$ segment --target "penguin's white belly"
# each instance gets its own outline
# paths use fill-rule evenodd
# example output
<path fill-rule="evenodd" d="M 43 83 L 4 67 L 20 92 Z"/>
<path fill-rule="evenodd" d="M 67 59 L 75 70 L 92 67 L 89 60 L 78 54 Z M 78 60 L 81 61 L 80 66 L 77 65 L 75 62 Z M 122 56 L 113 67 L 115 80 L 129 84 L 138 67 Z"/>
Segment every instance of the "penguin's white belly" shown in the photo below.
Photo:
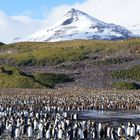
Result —
<path fill-rule="evenodd" d="M 95 132 L 93 130 L 92 137 L 95 138 Z"/>
<path fill-rule="evenodd" d="M 84 139 L 84 135 L 82 131 L 80 131 L 79 136 L 80 134 L 80 139 Z"/>
<path fill-rule="evenodd" d="M 20 132 L 19 128 L 16 128 L 15 133 L 15 138 L 18 138 L 20 136 Z"/>
<path fill-rule="evenodd" d="M 133 137 L 135 136 L 135 130 L 133 126 L 130 131 L 130 136 Z"/>
<path fill-rule="evenodd" d="M 36 122 L 34 122 L 34 130 L 38 129 L 38 123 Z"/>
<path fill-rule="evenodd" d="M 60 129 L 58 132 L 58 138 L 61 139 L 63 138 L 63 133 Z"/>
<path fill-rule="evenodd" d="M 46 135 L 46 139 L 50 139 L 50 131 L 47 130 Z"/>
<path fill-rule="evenodd" d="M 121 128 L 118 128 L 118 136 L 121 137 L 122 132 Z"/>
<path fill-rule="evenodd" d="M 129 126 L 127 129 L 127 136 L 130 136 L 130 132 L 131 128 Z"/>
<path fill-rule="evenodd" d="M 38 137 L 36 138 L 41 139 L 43 138 L 43 132 L 39 130 Z"/>
<path fill-rule="evenodd" d="M 28 130 L 28 137 L 32 137 L 33 133 L 33 131 L 31 127 L 29 127 Z"/>
<path fill-rule="evenodd" d="M 110 137 L 110 133 L 111 129 L 109 127 L 107 130 L 107 137 Z"/>

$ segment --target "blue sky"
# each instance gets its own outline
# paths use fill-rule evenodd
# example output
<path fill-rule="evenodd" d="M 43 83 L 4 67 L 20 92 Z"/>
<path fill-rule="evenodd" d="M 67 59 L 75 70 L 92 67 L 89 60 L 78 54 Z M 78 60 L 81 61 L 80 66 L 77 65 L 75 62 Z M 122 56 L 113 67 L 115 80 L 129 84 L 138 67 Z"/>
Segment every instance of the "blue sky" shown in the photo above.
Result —
<path fill-rule="evenodd" d="M 108 23 L 112 23 L 116 24 L 121 25 L 130 29 L 134 27 L 139 27 L 139 32 L 140 30 L 140 20 L 139 16 L 140 10 L 139 6 L 140 4 L 140 0 L 0 0 L 0 42 L 12 42 L 14 38 L 21 37 L 21 38 L 34 33 L 42 29 L 44 30 L 45 29 L 54 24 L 62 18 L 71 8 L 75 8 L 80 10 L 100 20 Z M 137 25 L 139 26 L 134 26 Z"/>
<path fill-rule="evenodd" d="M 57 6 L 58 5 L 66 4 L 69 5 L 71 4 L 84 2 L 84 0 L 0 0 L 0 11 L 2 11 L 9 15 L 27 15 L 31 16 L 35 18 L 42 18 L 43 14 L 42 16 L 43 10 L 47 9 L 48 11 L 52 9 L 52 8 Z"/>

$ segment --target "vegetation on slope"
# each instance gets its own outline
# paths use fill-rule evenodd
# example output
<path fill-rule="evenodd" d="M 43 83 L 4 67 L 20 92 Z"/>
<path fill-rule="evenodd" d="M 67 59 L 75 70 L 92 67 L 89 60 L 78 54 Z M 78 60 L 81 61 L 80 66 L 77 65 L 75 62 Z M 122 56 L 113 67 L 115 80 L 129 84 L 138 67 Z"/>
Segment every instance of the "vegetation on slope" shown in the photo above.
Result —
<path fill-rule="evenodd" d="M 43 87 L 39 84 L 35 82 L 34 82 L 32 78 L 29 78 L 25 76 L 23 76 L 19 73 L 21 72 L 15 68 L 3 68 L 2 66 L 0 74 L 0 87 L 3 88 L 39 88 Z"/>
<path fill-rule="evenodd" d="M 140 86 L 139 85 L 135 83 L 123 82 L 117 82 L 113 84 L 113 87 L 119 89 L 129 90 L 133 90 L 140 89 Z"/>
<path fill-rule="evenodd" d="M 135 81 L 140 82 L 140 65 L 136 66 L 135 66 L 131 68 L 125 70 L 121 70 L 113 71 L 111 74 L 112 77 L 121 80 L 119 81 L 121 82 L 117 82 L 113 84 L 113 87 L 120 89 L 140 89 L 140 85 L 136 83 L 132 83 L 126 82 L 120 81 L 122 80 L 131 80 Z"/>
<path fill-rule="evenodd" d="M 0 46 L 6 45 L 4 43 L 0 42 Z"/>
<path fill-rule="evenodd" d="M 129 39 L 131 40 L 117 41 L 103 41 L 89 40 L 91 41 L 84 40 L 66 41 L 62 42 L 48 43 L 43 42 L 41 43 L 27 42 L 11 44 L 3 46 L 0 47 L 0 63 L 3 64 L 9 65 L 24 66 L 29 66 L 33 65 L 37 66 L 52 65 L 60 64 L 64 62 L 80 61 L 89 58 L 90 54 L 97 54 L 102 56 L 106 55 L 108 56 L 113 54 L 114 55 L 119 53 L 124 54 L 122 53 L 129 54 L 136 54 L 134 55 L 140 54 L 140 39 Z M 7 51 L 11 51 L 9 52 L 7 54 Z"/>
<path fill-rule="evenodd" d="M 55 84 L 67 82 L 70 82 L 72 80 L 69 76 L 62 74 L 45 73 L 34 73 L 29 75 L 23 72 L 22 72 L 16 68 L 12 67 L 1 67 L 0 70 L 0 88 L 42 88 L 51 87 L 51 88 L 55 86 Z"/>
<path fill-rule="evenodd" d="M 113 78 L 122 79 L 130 79 L 138 81 L 140 81 L 140 65 L 136 66 L 135 66 L 129 69 L 123 70 L 118 70 L 111 73 L 111 74 Z"/>
<path fill-rule="evenodd" d="M 137 66 L 130 69 L 122 70 L 121 66 L 125 67 L 130 65 L 132 60 L 134 65 L 137 64 L 140 59 L 140 39 L 136 38 L 137 39 L 132 39 L 117 41 L 83 40 L 67 41 L 50 43 L 44 42 L 24 42 L 5 45 L 0 46 L 0 65 L 6 69 L 6 73 L 0 72 L 0 87 L 14 87 L 21 88 L 19 87 L 30 88 L 40 88 L 53 87 L 59 83 L 68 82 L 73 80 L 68 75 L 58 74 L 54 74 L 57 73 L 57 67 L 60 71 L 60 74 L 63 69 L 62 73 L 66 73 L 66 69 L 71 70 L 70 73 L 75 72 L 75 79 L 77 78 L 82 79 L 78 84 L 83 80 L 83 85 L 87 85 L 90 86 L 94 85 L 92 78 L 93 77 L 88 77 L 88 70 L 91 69 L 95 70 L 95 74 L 90 74 L 94 77 L 96 77 L 96 72 L 100 71 L 98 77 L 105 78 L 109 78 L 105 75 L 116 67 L 119 66 L 117 71 L 114 71 L 111 74 L 112 77 L 110 83 L 107 82 L 107 84 L 105 83 L 106 79 L 104 80 L 102 85 L 109 87 L 115 80 L 120 82 L 125 81 L 137 83 L 140 81 L 140 66 Z M 47 66 L 52 65 L 51 69 L 53 69 L 55 73 L 38 73 L 32 72 L 31 74 L 25 73 L 13 67 L 31 66 L 31 70 L 35 66 Z M 128 87 L 123 83 L 117 83 L 113 86 L 117 87 L 121 85 Z M 76 78 L 77 73 L 74 70 L 78 69 L 79 74 Z M 92 82 L 86 83 L 88 78 Z M 101 69 L 98 69 L 98 64 Z M 131 84 L 134 86 L 132 83 L 126 83 Z M 109 65 L 105 67 L 104 65 Z M 7 67 L 11 65 L 12 67 Z M 98 83 L 98 79 L 97 77 L 97 83 Z M 28 71 L 28 67 L 26 70 Z M 85 81 L 85 77 L 87 78 Z"/>
<path fill-rule="evenodd" d="M 132 61 L 135 59 L 131 58 L 127 57 L 129 58 L 126 57 L 118 57 L 120 58 L 117 57 L 115 58 L 109 58 L 101 60 L 93 61 L 92 64 L 97 65 L 107 65 L 116 64 L 120 64 Z"/>
<path fill-rule="evenodd" d="M 74 80 L 68 76 L 64 74 L 60 74 L 48 73 L 36 73 L 34 74 L 33 75 L 35 80 L 38 81 L 43 84 L 46 85 L 54 86 L 56 84 L 70 82 Z"/>

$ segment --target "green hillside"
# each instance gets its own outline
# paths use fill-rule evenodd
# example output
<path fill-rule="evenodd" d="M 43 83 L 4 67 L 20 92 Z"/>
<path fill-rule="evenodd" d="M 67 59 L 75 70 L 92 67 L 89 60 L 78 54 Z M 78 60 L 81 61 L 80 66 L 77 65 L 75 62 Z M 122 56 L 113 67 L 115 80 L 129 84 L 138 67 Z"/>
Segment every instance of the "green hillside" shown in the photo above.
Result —
<path fill-rule="evenodd" d="M 6 73 L 2 71 L 0 73 L 0 88 L 40 88 L 55 87 L 56 85 L 60 85 L 60 87 L 71 86 L 76 86 L 74 85 L 82 86 L 87 88 L 91 87 L 100 88 L 108 88 L 131 89 L 139 89 L 140 77 L 140 41 L 139 37 L 134 39 L 122 40 L 117 41 L 93 40 L 80 40 L 57 42 L 52 43 L 42 42 L 23 42 L 5 45 L 0 46 L 0 66 L 6 70 Z M 69 82 L 69 85 L 64 83 Z"/>
<path fill-rule="evenodd" d="M 135 66 L 131 68 L 124 70 L 119 70 L 112 72 L 112 77 L 119 79 L 128 79 L 135 80 L 140 82 L 140 65 L 136 66 Z"/>
<path fill-rule="evenodd" d="M 117 82 L 113 84 L 113 87 L 118 89 L 131 90 L 135 90 L 140 89 L 140 86 L 138 84 L 134 83 L 127 82 L 123 82 L 119 81 L 121 82 Z"/>
<path fill-rule="evenodd" d="M 116 41 L 92 41 L 80 40 L 51 43 L 40 43 L 28 42 L 11 44 L 3 46 L 0 49 L 0 62 L 9 65 L 26 66 L 30 66 L 37 65 L 35 66 L 54 65 L 59 64 L 64 62 L 73 61 L 79 61 L 87 59 L 92 54 L 97 55 L 95 54 L 102 55 L 107 55 L 109 56 L 113 54 L 122 53 L 129 54 L 127 53 L 134 54 L 140 54 L 140 39 L 130 39 L 132 40 Z"/>
<path fill-rule="evenodd" d="M 0 42 L 0 46 L 6 45 L 4 43 Z"/>
<path fill-rule="evenodd" d="M 61 83 L 68 82 L 72 81 L 72 77 L 71 79 L 69 76 L 62 74 L 44 73 L 37 73 L 27 74 L 24 72 L 23 72 L 16 68 L 12 67 L 1 67 L 0 70 L 0 87 L 3 88 L 52 88 L 56 85 L 55 84 Z"/>

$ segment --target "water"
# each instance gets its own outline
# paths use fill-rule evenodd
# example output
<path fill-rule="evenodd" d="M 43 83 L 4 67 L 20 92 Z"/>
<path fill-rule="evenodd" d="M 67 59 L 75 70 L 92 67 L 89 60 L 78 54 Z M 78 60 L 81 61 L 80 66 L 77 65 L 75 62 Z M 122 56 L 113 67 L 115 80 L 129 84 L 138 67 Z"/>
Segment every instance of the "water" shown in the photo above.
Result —
<path fill-rule="evenodd" d="M 92 119 L 98 121 L 98 120 L 101 121 L 99 120 L 104 121 L 126 121 L 131 120 L 140 121 L 140 111 L 122 111 L 120 110 L 116 111 L 112 111 L 98 110 L 95 110 L 91 111 L 82 111 L 78 112 L 79 118 L 80 119 L 89 120 L 87 119 Z"/>

